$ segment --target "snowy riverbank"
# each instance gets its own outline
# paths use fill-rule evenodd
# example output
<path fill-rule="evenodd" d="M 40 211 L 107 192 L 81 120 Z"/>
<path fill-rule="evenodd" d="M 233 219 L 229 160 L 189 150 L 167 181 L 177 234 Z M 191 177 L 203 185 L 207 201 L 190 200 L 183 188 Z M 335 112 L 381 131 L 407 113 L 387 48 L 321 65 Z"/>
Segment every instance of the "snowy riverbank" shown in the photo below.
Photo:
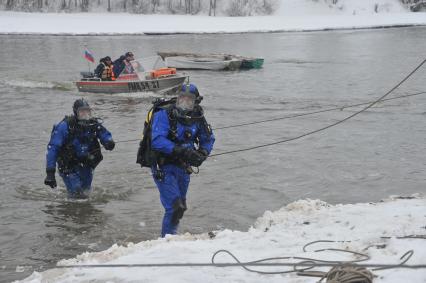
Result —
<path fill-rule="evenodd" d="M 242 261 L 251 261 L 269 257 L 287 256 L 310 257 L 327 260 L 354 260 L 354 255 L 329 251 L 319 252 L 313 251 L 322 248 L 335 248 L 346 249 L 369 255 L 372 259 L 362 263 L 393 264 L 401 262 L 400 258 L 407 250 L 414 250 L 414 254 L 406 264 L 412 265 L 425 264 L 426 254 L 425 239 L 402 238 L 397 237 L 426 234 L 426 199 L 420 196 L 410 199 L 390 198 L 382 202 L 366 204 L 331 205 L 318 200 L 302 200 L 294 202 L 275 212 L 265 212 L 247 232 L 242 232 L 225 230 L 218 232 L 212 240 L 207 234 L 197 235 L 183 235 L 133 244 L 126 247 L 114 246 L 104 252 L 83 254 L 74 259 L 60 261 L 58 265 L 89 264 L 181 263 L 209 263 L 214 252 L 221 249 L 226 249 L 232 252 Z M 279 282 L 316 282 L 319 278 L 299 277 L 294 274 L 272 275 L 262 275 L 246 271 L 239 267 L 220 268 L 216 267 L 154 267 L 150 268 L 129 268 L 53 269 L 40 273 L 36 272 L 22 282 L 30 283 L 43 282 L 199 282 L 201 278 L 205 282 Z M 426 269 L 392 269 L 373 272 L 378 276 L 374 282 L 426 282 Z M 340 241 L 335 243 L 318 243 L 307 248 L 305 253 L 302 249 L 305 244 L 317 240 L 327 240 Z M 223 254 L 217 257 L 217 262 L 234 262 L 231 257 Z M 258 266 L 257 270 L 270 270 Z M 318 270 L 328 271 L 328 268 Z"/>
<path fill-rule="evenodd" d="M 316 2 L 308 0 L 282 0 L 279 8 L 272 16 L 234 17 L 212 17 L 200 15 L 150 15 L 119 13 L 39 13 L 0 12 L 0 34 L 36 34 L 67 35 L 105 35 L 128 34 L 158 34 L 181 33 L 229 33 L 262 32 L 309 31 L 336 29 L 375 28 L 405 26 L 426 25 L 426 13 L 411 13 L 397 0 L 379 0 L 375 1 L 367 0 L 343 0 L 334 5 L 321 1 Z"/>
<path fill-rule="evenodd" d="M 233 18 L 229 17 L 219 17 L 172 15 L 153 15 L 103 14 L 37 14 L 10 12 L 0 12 L 0 34 L 39 34 L 62 35 L 111 35 L 134 34 L 159 34 L 182 33 L 230 33 L 263 32 L 308 31 L 313 31 L 333 29 L 378 28 L 389 27 L 426 25 L 426 13 L 395 13 L 391 14 L 351 15 L 314 15 L 307 17 L 296 16 L 292 17 L 270 16 Z"/>

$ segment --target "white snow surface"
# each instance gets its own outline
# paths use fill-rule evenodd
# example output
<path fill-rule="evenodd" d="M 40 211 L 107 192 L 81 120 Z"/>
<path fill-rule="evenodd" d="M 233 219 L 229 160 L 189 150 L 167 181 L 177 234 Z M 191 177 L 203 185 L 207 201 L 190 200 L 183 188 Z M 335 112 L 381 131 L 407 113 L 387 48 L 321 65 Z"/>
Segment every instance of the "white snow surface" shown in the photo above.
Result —
<path fill-rule="evenodd" d="M 264 258 L 290 256 L 309 257 L 326 260 L 353 260 L 356 256 L 349 254 L 329 251 L 319 252 L 314 251 L 323 248 L 340 248 L 367 254 L 372 258 L 366 263 L 385 264 L 396 264 L 401 262 L 400 257 L 409 250 L 414 250 L 414 255 L 406 264 L 426 264 L 426 250 L 425 239 L 401 239 L 396 237 L 426 234 L 426 197 L 417 194 L 411 199 L 401 199 L 393 197 L 377 203 L 359 204 L 331 205 L 319 200 L 301 200 L 291 203 L 277 211 L 264 213 L 247 232 L 225 230 L 217 232 L 213 240 L 206 234 L 195 235 L 187 234 L 130 244 L 126 247 L 115 245 L 103 252 L 82 254 L 73 259 L 59 261 L 58 265 L 104 264 L 169 263 L 209 263 L 214 252 L 223 249 L 229 250 L 242 261 L 252 261 Z M 150 268 L 126 268 L 52 269 L 40 273 L 36 272 L 20 282 L 33 283 L 44 282 L 202 282 L 317 282 L 319 278 L 301 277 L 295 274 L 263 275 L 246 271 L 240 267 L 154 267 Z M 426 269 L 392 269 L 373 272 L 378 276 L 373 282 L 426 282 Z M 308 247 L 304 253 L 302 249 L 306 243 L 318 240 L 340 241 L 333 243 L 318 243 Z M 230 263 L 235 262 L 230 256 L 223 254 L 216 257 L 219 263 Z M 265 271 L 280 270 L 285 268 L 273 268 L 259 267 L 256 269 Z M 315 268 L 326 272 L 331 268 Z"/>
<path fill-rule="evenodd" d="M 58 13 L 54 14 L 44 13 L 0 12 L 0 34 L 42 34 L 99 35 L 159 33 L 232 33 L 255 32 L 302 31 L 312 31 L 330 29 L 343 29 L 389 27 L 396 26 L 426 25 L 426 13 L 412 13 L 397 0 L 339 0 L 337 5 L 332 5 L 330 0 L 281 0 L 281 4 L 275 14 L 271 16 L 233 17 L 211 17 L 204 15 L 149 15 L 118 13 Z"/>

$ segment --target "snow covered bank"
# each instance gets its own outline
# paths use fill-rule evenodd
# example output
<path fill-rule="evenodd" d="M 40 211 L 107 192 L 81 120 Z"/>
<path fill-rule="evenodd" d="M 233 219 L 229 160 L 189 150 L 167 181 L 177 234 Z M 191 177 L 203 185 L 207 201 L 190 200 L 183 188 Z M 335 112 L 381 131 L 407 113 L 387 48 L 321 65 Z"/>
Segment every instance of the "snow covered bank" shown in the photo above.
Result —
<path fill-rule="evenodd" d="M 280 7 L 273 16 L 237 17 L 220 17 L 177 15 L 149 15 L 118 13 L 82 13 L 68 14 L 62 13 L 56 14 L 36 13 L 0 12 L 0 34 L 56 34 L 82 35 L 147 34 L 190 33 L 232 33 L 255 32 L 307 31 L 334 29 L 374 28 L 401 26 L 426 25 L 426 13 L 411 13 L 397 0 L 339 0 L 334 6 L 331 0 L 318 1 L 308 0 L 282 0 Z"/>
<path fill-rule="evenodd" d="M 426 250 L 425 239 L 397 238 L 402 236 L 426 234 L 426 198 L 419 196 L 412 199 L 391 198 L 380 203 L 337 205 L 333 206 L 318 200 L 302 200 L 294 202 L 275 212 L 265 212 L 247 232 L 242 232 L 225 230 L 218 232 L 212 240 L 207 234 L 195 235 L 188 234 L 132 244 L 127 247 L 114 246 L 104 252 L 83 254 L 74 259 L 60 261 L 58 265 L 85 264 L 183 263 L 209 263 L 214 252 L 221 249 L 227 249 L 236 255 L 242 261 L 250 261 L 268 257 L 287 256 L 312 257 L 317 259 L 334 260 L 355 260 L 353 255 L 329 251 L 315 252 L 319 248 L 340 248 L 367 254 L 372 258 L 367 263 L 394 264 L 401 262 L 400 257 L 408 250 L 414 250 L 414 254 L 407 264 L 426 264 Z M 57 269 L 33 274 L 22 282 L 30 283 L 43 282 L 201 282 L 296 282 L 316 282 L 319 278 L 299 277 L 294 274 L 270 275 L 262 275 L 248 272 L 239 267 L 220 268 L 216 267 L 154 267 L 152 268 L 125 268 Z M 393 269 L 373 272 L 378 276 L 373 282 L 426 282 L 426 269 Z M 318 243 L 307 248 L 305 253 L 302 249 L 305 244 L 317 240 L 327 240 L 340 241 L 335 243 Z M 229 256 L 219 255 L 216 262 L 234 262 Z M 271 268 L 260 267 L 256 270 L 271 270 Z M 319 270 L 329 271 L 328 268 Z"/>
<path fill-rule="evenodd" d="M 128 34 L 159 34 L 182 33 L 229 33 L 262 32 L 310 31 L 337 29 L 374 28 L 405 26 L 426 25 L 426 13 L 401 13 L 357 15 L 310 15 L 305 17 L 299 16 L 284 17 L 280 16 L 245 17 L 236 18 L 226 17 L 191 16 L 173 15 L 153 15 L 103 14 L 38 14 L 11 12 L 0 12 L 0 34 L 40 34 L 63 35 L 105 35 Z"/>

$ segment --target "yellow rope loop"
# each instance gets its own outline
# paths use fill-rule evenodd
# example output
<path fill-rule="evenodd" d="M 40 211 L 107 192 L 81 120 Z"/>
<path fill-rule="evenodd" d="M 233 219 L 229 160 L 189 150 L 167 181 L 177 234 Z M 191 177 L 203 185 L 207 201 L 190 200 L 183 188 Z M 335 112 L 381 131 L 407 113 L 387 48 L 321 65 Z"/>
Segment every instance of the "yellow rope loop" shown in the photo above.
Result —
<path fill-rule="evenodd" d="M 323 276 L 319 282 L 322 282 L 325 278 L 327 283 L 372 283 L 374 275 L 367 269 L 363 267 L 341 265 L 334 267 L 328 272 Z"/>

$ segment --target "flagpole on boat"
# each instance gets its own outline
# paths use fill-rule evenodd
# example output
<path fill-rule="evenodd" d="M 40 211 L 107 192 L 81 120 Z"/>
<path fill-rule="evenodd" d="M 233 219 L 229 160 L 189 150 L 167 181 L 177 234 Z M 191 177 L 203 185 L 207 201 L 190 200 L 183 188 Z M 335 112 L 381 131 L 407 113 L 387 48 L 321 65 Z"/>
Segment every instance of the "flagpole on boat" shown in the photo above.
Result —
<path fill-rule="evenodd" d="M 88 48 L 86 43 L 84 46 L 85 50 L 85 54 L 84 55 L 86 56 L 84 56 L 88 63 L 89 74 L 91 72 L 90 63 L 90 62 L 94 63 L 94 57 L 92 53 Z"/>

